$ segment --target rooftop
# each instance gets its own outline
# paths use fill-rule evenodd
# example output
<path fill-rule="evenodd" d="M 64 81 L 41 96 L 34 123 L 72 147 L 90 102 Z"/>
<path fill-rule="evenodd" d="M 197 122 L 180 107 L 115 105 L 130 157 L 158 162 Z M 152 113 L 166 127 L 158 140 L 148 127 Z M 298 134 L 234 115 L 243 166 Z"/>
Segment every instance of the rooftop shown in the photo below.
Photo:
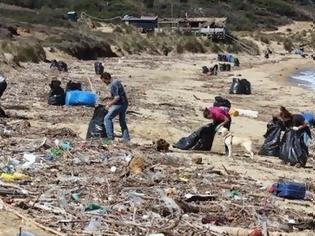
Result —
<path fill-rule="evenodd" d="M 143 16 L 139 17 L 129 16 L 127 15 L 123 17 L 123 21 L 135 21 L 139 20 L 146 21 L 156 21 L 158 18 L 158 16 Z"/>

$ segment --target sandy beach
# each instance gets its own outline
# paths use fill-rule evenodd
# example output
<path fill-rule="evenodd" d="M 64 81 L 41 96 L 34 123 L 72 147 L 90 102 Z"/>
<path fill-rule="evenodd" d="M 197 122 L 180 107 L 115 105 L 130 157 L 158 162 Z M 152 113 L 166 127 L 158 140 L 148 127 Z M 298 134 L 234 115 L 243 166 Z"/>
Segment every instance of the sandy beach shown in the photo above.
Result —
<path fill-rule="evenodd" d="M 130 105 L 128 119 L 133 143 L 144 145 L 150 144 L 155 140 L 162 138 L 173 144 L 180 138 L 189 134 L 208 122 L 202 116 L 202 109 L 213 102 L 214 96 L 221 95 L 226 97 L 232 102 L 232 107 L 259 111 L 259 116 L 255 119 L 240 117 L 233 118 L 231 131 L 237 135 L 250 137 L 254 140 L 256 154 L 263 141 L 263 135 L 266 130 L 266 125 L 272 115 L 277 113 L 280 105 L 287 107 L 291 112 L 313 111 L 314 107 L 315 93 L 301 87 L 295 86 L 287 78 L 297 71 L 315 66 L 311 59 L 304 59 L 293 56 L 288 57 L 272 56 L 267 60 L 261 56 L 253 57 L 245 55 L 240 55 L 241 67 L 225 73 L 221 73 L 216 78 L 201 74 L 201 67 L 215 63 L 216 55 L 187 54 L 182 56 L 157 57 L 147 56 L 132 56 L 124 58 L 113 58 L 104 60 L 107 70 L 122 81 L 130 99 Z M 93 112 L 93 108 L 51 108 L 46 105 L 46 100 L 50 79 L 55 75 L 64 83 L 69 80 L 82 81 L 84 87 L 89 88 L 88 77 L 92 80 L 93 86 L 102 96 L 106 96 L 105 87 L 94 74 L 92 61 L 87 62 L 71 61 L 69 75 L 57 75 L 47 72 L 48 65 L 43 63 L 38 65 L 32 64 L 24 64 L 25 69 L 17 71 L 11 71 L 8 75 L 10 84 L 7 94 L 4 98 L 3 104 L 11 115 L 28 117 L 32 126 L 57 128 L 64 127 L 70 128 L 84 138 L 89 120 Z M 224 171 L 223 167 L 254 179 L 265 188 L 269 186 L 280 178 L 284 178 L 303 183 L 314 183 L 313 164 L 314 149 L 311 156 L 306 169 L 297 169 L 293 167 L 281 165 L 277 158 L 265 158 L 256 155 L 254 160 L 245 157 L 240 150 L 234 159 L 226 158 L 223 153 L 224 149 L 223 140 L 216 136 L 212 152 L 199 152 L 171 150 L 169 155 L 189 161 L 194 157 L 202 157 L 203 161 L 216 169 Z M 252 85 L 252 95 L 228 95 L 232 77 L 239 74 L 250 81 Z M 292 208 L 311 213 L 315 211 L 315 205 L 311 202 L 302 203 L 279 199 L 272 199 L 276 204 L 284 208 Z M 10 104 L 29 107 L 29 109 L 16 111 L 10 110 Z M 26 95 L 17 101 L 16 94 L 22 93 Z M 35 227 L 31 228 L 39 235 L 45 235 Z M 7 231 L 10 226 L 4 221 Z M 32 91 L 26 88 L 33 85 Z M 10 235 L 5 232 L 0 235 Z M 300 235 L 311 235 L 306 233 Z"/>

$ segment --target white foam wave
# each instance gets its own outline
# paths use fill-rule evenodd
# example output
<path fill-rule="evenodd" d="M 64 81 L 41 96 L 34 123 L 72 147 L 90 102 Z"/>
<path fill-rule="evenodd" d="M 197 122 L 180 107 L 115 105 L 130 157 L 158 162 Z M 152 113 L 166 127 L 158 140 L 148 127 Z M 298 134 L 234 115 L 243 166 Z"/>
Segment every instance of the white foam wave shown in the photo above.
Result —
<path fill-rule="evenodd" d="M 298 85 L 306 85 L 304 86 L 310 87 L 315 90 L 315 70 L 306 70 L 308 71 L 303 71 L 293 76 L 292 75 L 292 79 L 297 81 L 302 83 Z"/>

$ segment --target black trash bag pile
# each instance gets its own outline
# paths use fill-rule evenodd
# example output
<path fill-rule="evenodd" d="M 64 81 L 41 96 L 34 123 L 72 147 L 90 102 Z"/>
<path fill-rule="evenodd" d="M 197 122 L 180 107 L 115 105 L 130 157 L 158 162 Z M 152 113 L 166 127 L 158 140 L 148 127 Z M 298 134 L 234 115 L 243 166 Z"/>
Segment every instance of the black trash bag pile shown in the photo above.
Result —
<path fill-rule="evenodd" d="M 227 63 L 221 63 L 219 64 L 220 68 L 220 71 L 231 71 L 231 64 Z"/>
<path fill-rule="evenodd" d="M 250 95 L 251 93 L 251 83 L 247 80 L 245 79 L 233 78 L 232 85 L 231 85 L 229 93 L 232 94 L 239 94 Z"/>
<path fill-rule="evenodd" d="M 231 102 L 227 99 L 224 98 L 220 96 L 216 96 L 215 98 L 215 102 L 213 103 L 213 107 L 224 107 L 231 108 Z"/>
<path fill-rule="evenodd" d="M 106 138 L 106 130 L 104 124 L 104 118 L 108 112 L 104 106 L 103 105 L 99 105 L 95 108 L 94 113 L 92 118 L 90 121 L 86 137 L 86 139 L 101 138 Z"/>
<path fill-rule="evenodd" d="M 70 80 L 67 84 L 66 87 L 66 91 L 71 91 L 80 90 L 81 92 L 82 88 L 82 84 L 79 82 L 74 82 Z"/>
<path fill-rule="evenodd" d="M 68 67 L 66 63 L 62 61 L 60 61 L 52 60 L 51 63 L 50 68 L 52 69 L 56 69 L 61 72 L 68 72 Z"/>
<path fill-rule="evenodd" d="M 284 141 L 281 147 L 280 154 L 280 159 L 287 163 L 289 163 L 292 165 L 300 164 L 303 168 L 306 164 L 308 157 L 309 153 L 308 152 L 308 148 L 305 143 L 304 140 L 304 134 L 305 134 L 303 130 L 295 131 L 291 129 L 288 129 L 284 135 L 283 141 L 284 139 Z"/>
<path fill-rule="evenodd" d="M 280 157 L 281 141 L 281 135 L 284 130 L 284 127 L 279 119 L 275 118 L 273 118 L 273 120 L 267 124 L 267 130 L 264 136 L 265 140 L 264 143 L 260 149 L 259 154 L 258 152 L 259 155 L 268 156 Z"/>
<path fill-rule="evenodd" d="M 95 62 L 94 66 L 95 72 L 97 75 L 101 75 L 104 71 L 104 67 L 101 62 Z"/>
<path fill-rule="evenodd" d="M 187 137 L 184 137 L 179 140 L 173 147 L 178 149 L 185 150 L 195 150 L 210 151 L 212 147 L 213 140 L 215 135 L 215 129 L 216 125 L 214 124 L 210 124 L 205 126 L 204 126 L 197 130 Z"/>
<path fill-rule="evenodd" d="M 63 106 L 65 103 L 65 92 L 63 88 L 61 86 L 61 81 L 57 80 L 52 80 L 49 86 L 50 86 L 50 90 L 48 98 L 48 104 L 50 105 L 59 106 Z"/>
<path fill-rule="evenodd" d="M 267 131 L 265 135 L 264 134 L 265 139 L 264 143 L 260 149 L 258 155 L 279 157 L 283 161 L 292 165 L 300 164 L 301 166 L 305 166 L 309 155 L 308 148 L 306 144 L 304 139 L 305 135 L 309 135 L 309 128 L 307 127 L 299 131 L 295 131 L 291 128 L 285 128 L 282 122 L 277 118 L 273 118 L 273 120 L 267 124 Z"/>

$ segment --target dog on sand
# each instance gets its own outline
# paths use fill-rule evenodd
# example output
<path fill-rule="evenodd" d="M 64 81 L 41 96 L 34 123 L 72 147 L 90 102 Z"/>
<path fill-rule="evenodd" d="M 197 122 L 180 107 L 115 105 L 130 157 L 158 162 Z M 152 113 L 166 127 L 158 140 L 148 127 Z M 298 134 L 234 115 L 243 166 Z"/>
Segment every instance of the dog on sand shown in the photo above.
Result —
<path fill-rule="evenodd" d="M 222 126 L 218 129 L 217 134 L 223 137 L 224 138 L 224 142 L 228 149 L 228 157 L 232 157 L 232 152 L 233 146 L 242 146 L 249 154 L 252 159 L 254 158 L 254 154 L 252 150 L 252 142 L 250 138 L 234 136 L 228 129 Z"/>

